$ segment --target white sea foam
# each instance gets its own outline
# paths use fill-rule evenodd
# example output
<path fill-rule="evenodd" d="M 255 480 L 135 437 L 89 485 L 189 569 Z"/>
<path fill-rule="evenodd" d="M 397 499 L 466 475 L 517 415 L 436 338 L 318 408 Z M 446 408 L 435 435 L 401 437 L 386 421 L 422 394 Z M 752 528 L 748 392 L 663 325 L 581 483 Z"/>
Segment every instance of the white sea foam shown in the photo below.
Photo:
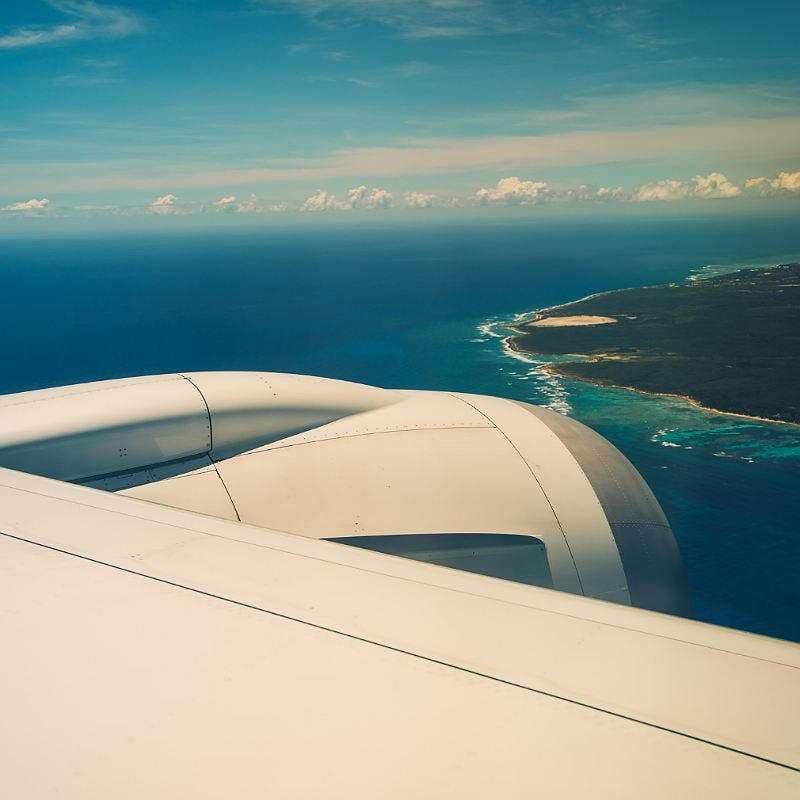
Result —
<path fill-rule="evenodd" d="M 539 311 L 526 311 L 517 313 L 512 317 L 511 324 L 516 325 L 526 322 L 534 318 L 538 315 Z"/>
<path fill-rule="evenodd" d="M 507 326 L 503 321 L 495 319 L 490 319 L 478 325 L 477 329 L 483 336 L 487 336 L 493 338 L 502 338 L 508 334 L 505 333 L 498 330 L 498 328 L 506 328 Z"/>
<path fill-rule="evenodd" d="M 650 436 L 650 441 L 661 446 L 683 449 L 694 449 L 694 445 L 686 445 L 664 439 L 671 434 L 680 430 L 677 428 L 663 428 L 658 430 Z"/>
<path fill-rule="evenodd" d="M 535 318 L 539 311 L 526 311 L 514 315 L 511 320 L 494 318 L 486 320 L 476 327 L 482 338 L 473 340 L 477 342 L 485 342 L 492 338 L 501 340 L 502 352 L 504 356 L 527 366 L 527 371 L 507 371 L 507 375 L 514 381 L 534 381 L 536 394 L 539 400 L 545 400 L 541 405 L 554 411 L 567 415 L 572 411 L 567 390 L 559 377 L 543 368 L 551 362 L 545 359 L 538 358 L 533 355 L 515 350 L 510 345 L 511 337 L 510 328 L 525 321 Z"/>
<path fill-rule="evenodd" d="M 537 394 L 541 396 L 545 401 L 542 405 L 547 408 L 566 415 L 573 411 L 568 399 L 569 395 L 562 380 L 543 368 L 551 362 L 515 350 L 510 347 L 509 341 L 511 337 L 507 336 L 503 340 L 503 355 L 530 366 L 526 373 L 508 372 L 509 375 L 515 376 L 517 380 L 535 381 Z"/>
<path fill-rule="evenodd" d="M 687 281 L 695 282 L 748 269 L 760 268 L 765 269 L 773 268 L 783 264 L 796 262 L 800 258 L 799 254 L 788 254 L 779 258 L 759 259 L 753 259 L 732 264 L 708 264 L 691 269 Z"/>
<path fill-rule="evenodd" d="M 748 463 L 755 463 L 755 459 L 751 457 L 747 456 L 738 456 L 734 454 L 728 453 L 724 451 L 718 451 L 711 454 L 716 457 L 726 458 L 730 458 L 744 461 Z"/>
<path fill-rule="evenodd" d="M 503 352 L 506 356 L 527 364 L 534 364 L 541 367 L 545 362 L 529 354 L 513 349 L 510 344 L 510 339 L 513 337 L 507 336 L 502 340 Z"/>

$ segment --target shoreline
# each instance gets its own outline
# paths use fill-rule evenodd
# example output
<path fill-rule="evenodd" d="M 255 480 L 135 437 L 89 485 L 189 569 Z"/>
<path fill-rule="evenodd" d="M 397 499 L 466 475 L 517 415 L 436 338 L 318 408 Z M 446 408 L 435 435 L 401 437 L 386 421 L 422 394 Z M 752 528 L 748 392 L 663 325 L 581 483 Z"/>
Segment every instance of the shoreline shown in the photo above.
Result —
<path fill-rule="evenodd" d="M 644 287 L 630 287 L 589 294 L 582 298 L 516 315 L 505 328 L 513 333 L 503 338 L 503 346 L 510 357 L 529 357 L 533 362 L 539 360 L 545 363 L 534 364 L 535 368 L 558 378 L 578 381 L 601 387 L 635 392 L 652 397 L 659 397 L 679 400 L 704 412 L 777 425 L 787 425 L 796 428 L 800 427 L 800 422 L 732 411 L 727 411 L 704 403 L 687 394 L 676 392 L 656 392 L 612 381 L 575 375 L 561 369 L 557 361 L 551 360 L 556 356 L 568 355 L 585 362 L 598 363 L 607 360 L 595 354 L 571 353 L 547 353 L 525 349 L 517 344 L 517 337 L 527 335 L 531 330 L 531 323 L 548 318 L 549 314 L 596 298 L 644 288 L 668 288 L 698 282 L 698 277 L 691 275 L 682 281 Z M 728 274 L 733 274 L 753 269 L 767 270 L 796 265 L 779 263 L 749 267 L 733 270 Z"/>
<path fill-rule="evenodd" d="M 556 365 L 552 363 L 541 365 L 540 369 L 552 375 L 556 375 L 561 378 L 578 381 L 597 386 L 634 392 L 651 397 L 667 398 L 680 400 L 704 412 L 750 420 L 771 424 L 791 426 L 800 428 L 800 423 L 763 417 L 718 409 L 704 404 L 692 397 L 675 393 L 659 392 L 651 392 L 635 387 L 598 381 L 579 377 L 565 373 L 559 372 Z"/>

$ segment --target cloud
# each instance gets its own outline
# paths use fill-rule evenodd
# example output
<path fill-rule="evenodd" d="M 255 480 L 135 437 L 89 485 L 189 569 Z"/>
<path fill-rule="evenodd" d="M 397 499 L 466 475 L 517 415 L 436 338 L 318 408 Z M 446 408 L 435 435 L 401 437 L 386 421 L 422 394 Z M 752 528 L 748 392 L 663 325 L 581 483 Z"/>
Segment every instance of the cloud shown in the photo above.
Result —
<path fill-rule="evenodd" d="M 57 86 L 65 86 L 69 87 L 82 86 L 98 86 L 111 84 L 119 82 L 119 78 L 113 75 L 108 74 L 90 73 L 83 74 L 77 73 L 59 75 L 53 79 L 53 84 Z"/>
<path fill-rule="evenodd" d="M 350 208 L 354 208 L 362 202 L 366 196 L 368 190 L 365 185 L 361 185 L 361 186 L 347 190 L 347 200 L 345 205 Z"/>
<path fill-rule="evenodd" d="M 624 192 L 621 186 L 615 187 L 599 187 L 595 193 L 594 199 L 604 201 L 614 200 L 619 199 L 624 196 Z"/>
<path fill-rule="evenodd" d="M 151 213 L 163 215 L 173 214 L 176 210 L 175 205 L 177 198 L 172 193 L 157 197 L 150 205 L 149 210 Z"/>
<path fill-rule="evenodd" d="M 323 190 L 319 190 L 304 201 L 300 210 L 313 212 L 334 210 L 339 211 L 362 209 L 388 208 L 392 206 L 392 194 L 386 190 L 374 188 L 370 191 L 365 184 L 348 190 L 346 198 L 340 199 L 335 195 Z"/>
<path fill-rule="evenodd" d="M 688 183 L 681 181 L 667 179 L 644 185 L 638 188 L 633 194 L 632 199 L 638 202 L 663 201 L 672 201 L 686 199 L 689 195 L 690 191 Z"/>
<path fill-rule="evenodd" d="M 32 198 L 31 200 L 15 202 L 1 208 L 0 211 L 13 212 L 32 212 L 43 211 L 48 206 L 50 201 L 46 198 L 38 199 Z"/>
<path fill-rule="evenodd" d="M 101 5 L 90 0 L 49 0 L 49 5 L 69 18 L 69 22 L 48 26 L 27 26 L 19 27 L 0 37 L 0 49 L 11 49 L 98 38 L 107 39 L 124 38 L 141 30 L 142 24 L 140 17 L 128 9 L 122 7 Z"/>
<path fill-rule="evenodd" d="M 409 207 L 418 208 L 428 208 L 433 206 L 437 197 L 432 194 L 428 194 L 414 191 L 410 191 L 405 193 L 404 197 L 405 205 Z"/>
<path fill-rule="evenodd" d="M 329 194 L 323 190 L 318 190 L 317 192 L 306 199 L 302 205 L 300 210 L 306 212 L 314 212 L 330 210 L 344 210 L 348 206 L 338 200 L 336 196 Z"/>
<path fill-rule="evenodd" d="M 355 76 L 314 75 L 307 77 L 307 80 L 313 82 L 336 83 L 349 83 L 364 88 L 373 88 L 378 85 L 375 81 Z"/>
<path fill-rule="evenodd" d="M 367 208 L 390 208 L 392 205 L 392 194 L 386 190 L 380 189 L 373 189 L 369 195 L 369 196 L 364 199 L 364 206 Z"/>
<path fill-rule="evenodd" d="M 293 54 L 301 53 L 310 51 L 315 49 L 318 45 L 313 42 L 302 42 L 298 43 L 292 44 L 287 47 L 288 53 Z"/>
<path fill-rule="evenodd" d="M 53 83 L 58 86 L 91 86 L 104 85 L 118 82 L 120 78 L 117 72 L 120 62 L 113 59 L 99 59 L 85 58 L 80 60 L 79 65 L 82 69 L 78 72 L 68 73 L 57 76 L 53 79 Z"/>
<path fill-rule="evenodd" d="M 673 201 L 691 198 L 710 199 L 728 199 L 737 197 L 742 194 L 741 188 L 732 183 L 723 173 L 713 172 L 706 176 L 697 175 L 691 181 L 663 180 L 641 186 L 634 192 L 631 198 L 634 202 Z"/>
<path fill-rule="evenodd" d="M 264 209 L 260 206 L 258 198 L 255 194 L 251 194 L 248 198 L 244 199 L 235 206 L 235 211 L 238 213 L 260 213 Z"/>
<path fill-rule="evenodd" d="M 577 189 L 566 191 L 566 198 L 587 202 L 607 202 L 624 199 L 625 195 L 623 188 L 621 186 L 613 187 L 606 187 L 602 186 L 596 188 L 582 183 Z"/>
<path fill-rule="evenodd" d="M 479 205 L 501 204 L 506 205 L 526 205 L 538 203 L 546 199 L 550 193 L 547 182 L 522 181 L 515 176 L 500 179 L 494 187 L 483 188 L 477 191 L 475 195 Z"/>
<path fill-rule="evenodd" d="M 246 198 L 239 201 L 235 195 L 224 196 L 212 202 L 212 206 L 218 211 L 225 213 L 252 214 L 263 213 L 267 210 L 261 204 L 257 195 L 253 193 Z"/>
<path fill-rule="evenodd" d="M 230 196 L 225 196 L 213 201 L 212 205 L 219 210 L 230 214 L 236 210 L 236 197 L 232 195 Z"/>
<path fill-rule="evenodd" d="M 722 159 L 762 158 L 767 151 L 773 159 L 797 157 L 797 143 L 800 139 L 800 116 L 796 117 L 742 120 L 719 124 L 678 125 L 518 136 L 490 136 L 479 138 L 427 138 L 407 139 L 390 146 L 340 148 L 324 156 L 299 159 L 290 164 L 278 159 L 261 166 L 218 168 L 164 162 L 153 166 L 149 172 L 117 161 L 62 163 L 57 177 L 49 164 L 26 165 L 24 176 L 12 184 L 7 176 L 4 188 L 7 193 L 74 192 L 93 190 L 146 189 L 158 190 L 166 184 L 175 188 L 224 187 L 226 191 L 238 186 L 292 181 L 321 183 L 337 179 L 376 180 L 394 176 L 426 176 L 475 170 L 514 175 L 515 171 L 632 162 L 696 161 L 705 158 L 714 164 Z"/>
<path fill-rule="evenodd" d="M 762 195 L 769 195 L 781 192 L 800 192 L 800 171 L 792 173 L 782 172 L 776 178 L 760 177 L 748 179 L 745 184 L 747 189 L 754 189 Z"/>
<path fill-rule="evenodd" d="M 694 186 L 692 192 L 693 196 L 706 199 L 725 198 L 732 198 L 740 196 L 742 192 L 741 188 L 732 183 L 723 173 L 714 172 L 705 177 L 700 175 L 693 177 Z"/>
<path fill-rule="evenodd" d="M 346 25 L 368 22 L 398 30 L 401 35 L 408 38 L 450 38 L 474 35 L 490 30 L 511 31 L 514 23 L 520 24 L 522 12 L 526 12 L 525 3 L 514 0 L 505 0 L 505 10 L 493 0 L 262 0 L 263 5 L 297 11 L 325 26 Z"/>
<path fill-rule="evenodd" d="M 558 3 L 532 3 L 528 0 L 261 0 L 261 4 L 271 10 L 280 9 L 302 13 L 314 22 L 327 27 L 368 23 L 377 24 L 397 31 L 401 37 L 416 39 L 447 39 L 503 33 L 517 33 L 535 28 L 549 34 L 583 29 L 595 33 L 600 30 L 630 39 L 640 45 L 647 40 L 641 31 L 641 23 L 646 16 L 646 4 L 632 0 L 624 3 L 599 1 L 587 3 L 576 0 L 562 0 Z"/>

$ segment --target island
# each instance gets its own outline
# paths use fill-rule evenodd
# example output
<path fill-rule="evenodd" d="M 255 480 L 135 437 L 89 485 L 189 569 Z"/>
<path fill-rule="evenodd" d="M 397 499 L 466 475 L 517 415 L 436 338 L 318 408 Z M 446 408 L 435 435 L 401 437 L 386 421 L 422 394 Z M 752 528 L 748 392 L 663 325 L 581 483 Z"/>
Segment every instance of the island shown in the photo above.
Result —
<path fill-rule="evenodd" d="M 702 280 L 612 291 L 537 312 L 532 318 L 516 324 L 508 343 L 513 350 L 552 360 L 543 368 L 561 376 L 654 394 L 679 396 L 709 409 L 786 423 L 800 423 L 800 262 L 764 268 L 750 268 Z"/>

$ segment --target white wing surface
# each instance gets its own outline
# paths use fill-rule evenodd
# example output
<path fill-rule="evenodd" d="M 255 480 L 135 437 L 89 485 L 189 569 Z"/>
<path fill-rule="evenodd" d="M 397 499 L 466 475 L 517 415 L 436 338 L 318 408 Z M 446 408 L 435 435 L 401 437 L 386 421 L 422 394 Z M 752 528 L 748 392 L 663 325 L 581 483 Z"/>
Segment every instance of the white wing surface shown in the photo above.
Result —
<path fill-rule="evenodd" d="M 4 651 L 0 671 L 0 792 L 7 798 L 321 798 L 577 798 L 796 798 L 800 792 L 800 659 L 797 646 L 625 606 L 467 573 L 188 512 L 3 468 L 0 472 L 0 616 Z"/>

